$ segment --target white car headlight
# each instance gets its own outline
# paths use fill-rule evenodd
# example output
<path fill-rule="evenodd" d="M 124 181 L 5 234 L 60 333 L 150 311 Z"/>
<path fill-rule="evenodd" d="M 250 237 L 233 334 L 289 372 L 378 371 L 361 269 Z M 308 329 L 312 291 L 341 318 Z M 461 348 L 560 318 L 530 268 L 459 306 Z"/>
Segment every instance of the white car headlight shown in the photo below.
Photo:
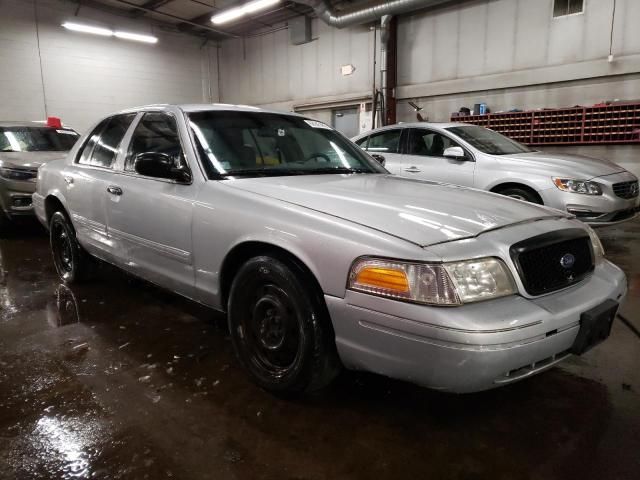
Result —
<path fill-rule="evenodd" d="M 453 306 L 515 294 L 517 290 L 513 277 L 504 263 L 500 260 L 492 257 L 456 262 L 432 264 L 422 263 L 413 263 L 384 259 L 363 257 L 355 261 L 350 271 L 347 288 L 354 290 L 394 299 L 423 304 L 443 306 Z"/>
<path fill-rule="evenodd" d="M 590 181 L 584 180 L 570 179 L 553 177 L 553 182 L 558 189 L 568 192 L 589 195 L 602 195 L 602 188 L 598 183 Z"/>
<path fill-rule="evenodd" d="M 594 254 L 594 260 L 597 265 L 600 261 L 604 258 L 605 254 L 604 248 L 595 230 L 587 225 L 585 225 L 588 231 L 590 238 Z"/>

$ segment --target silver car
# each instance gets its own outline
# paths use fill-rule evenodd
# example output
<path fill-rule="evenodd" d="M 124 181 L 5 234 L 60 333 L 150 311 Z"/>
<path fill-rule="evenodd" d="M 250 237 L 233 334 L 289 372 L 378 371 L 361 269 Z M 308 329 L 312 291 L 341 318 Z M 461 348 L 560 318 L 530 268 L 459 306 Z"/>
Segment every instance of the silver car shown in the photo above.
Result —
<path fill-rule="evenodd" d="M 440 390 L 470 392 L 508 384 L 546 369 L 573 354 L 581 354 L 608 336 L 615 313 L 627 290 L 625 274 L 606 259 L 598 238 L 589 227 L 563 212 L 485 192 L 391 175 L 350 141 L 325 124 L 300 116 L 229 105 L 166 105 L 127 110 L 102 120 L 83 137 L 65 159 L 40 167 L 34 203 L 38 218 L 49 228 L 54 264 L 62 279 L 70 283 L 86 278 L 93 256 L 226 314 L 232 341 L 240 361 L 259 385 L 273 391 L 308 391 L 325 386 L 342 366 L 383 374 Z"/>
<path fill-rule="evenodd" d="M 490 129 L 461 123 L 406 123 L 381 128 L 353 138 L 356 144 L 381 160 L 384 156 L 385 167 L 392 173 L 417 179 L 451 183 L 490 191 L 569 212 L 589 224 L 603 226 L 629 220 L 637 214 L 639 201 L 638 178 L 613 162 L 583 156 L 535 151 Z"/>
<path fill-rule="evenodd" d="M 50 160 L 64 158 L 79 137 L 76 132 L 55 122 L 48 124 L 37 122 L 0 122 L 0 235 L 8 232 L 11 228 L 11 219 L 27 215 L 33 215 L 32 202 L 32 195 L 35 189 L 37 170 L 40 166 Z"/>

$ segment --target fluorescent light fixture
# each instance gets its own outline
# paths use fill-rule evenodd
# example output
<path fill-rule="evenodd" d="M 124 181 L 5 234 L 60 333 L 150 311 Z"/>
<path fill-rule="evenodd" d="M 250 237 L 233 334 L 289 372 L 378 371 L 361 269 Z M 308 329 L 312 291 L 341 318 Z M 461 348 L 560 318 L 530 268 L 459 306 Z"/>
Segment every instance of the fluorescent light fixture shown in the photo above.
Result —
<path fill-rule="evenodd" d="M 215 15 L 211 19 L 212 23 L 216 24 L 221 24 L 230 22 L 246 15 L 257 11 L 265 9 L 280 2 L 280 0 L 254 0 L 243 5 L 229 9 Z"/>
<path fill-rule="evenodd" d="M 127 32 L 119 31 L 115 31 L 114 34 L 115 37 L 123 39 L 137 41 L 154 44 L 158 42 L 158 38 L 153 36 L 146 35 Z"/>
<path fill-rule="evenodd" d="M 61 25 L 65 28 L 74 31 L 85 33 L 89 33 L 104 36 L 112 36 L 113 32 L 109 29 L 71 22 L 66 22 Z"/>
<path fill-rule="evenodd" d="M 72 22 L 64 22 L 61 27 L 74 31 L 93 34 L 110 37 L 114 36 L 121 39 L 150 43 L 154 44 L 158 42 L 158 38 L 153 36 L 122 31 L 116 31 L 106 28 Z"/>

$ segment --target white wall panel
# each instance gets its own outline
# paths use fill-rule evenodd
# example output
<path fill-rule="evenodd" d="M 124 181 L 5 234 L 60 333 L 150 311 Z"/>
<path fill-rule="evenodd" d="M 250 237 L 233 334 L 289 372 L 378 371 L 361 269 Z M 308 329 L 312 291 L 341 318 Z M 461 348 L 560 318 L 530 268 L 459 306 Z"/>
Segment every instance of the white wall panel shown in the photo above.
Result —
<path fill-rule="evenodd" d="M 37 4 L 39 21 L 40 51 L 48 114 L 62 117 L 65 122 L 81 131 L 101 116 L 124 108 L 143 104 L 160 103 L 201 102 L 208 97 L 209 85 L 208 78 L 209 66 L 215 75 L 215 50 L 210 47 L 200 48 L 201 40 L 183 35 L 152 31 L 160 40 L 157 45 L 152 45 L 67 31 L 60 26 L 64 20 L 73 18 L 75 5 L 55 0 L 39 0 Z M 0 0 L 0 93 L 0 118 L 31 120 L 45 117 L 36 35 L 34 5 L 33 0 Z M 109 27 L 145 33 L 152 32 L 151 25 L 119 16 L 111 16 L 82 6 L 77 22 L 98 22 Z"/>

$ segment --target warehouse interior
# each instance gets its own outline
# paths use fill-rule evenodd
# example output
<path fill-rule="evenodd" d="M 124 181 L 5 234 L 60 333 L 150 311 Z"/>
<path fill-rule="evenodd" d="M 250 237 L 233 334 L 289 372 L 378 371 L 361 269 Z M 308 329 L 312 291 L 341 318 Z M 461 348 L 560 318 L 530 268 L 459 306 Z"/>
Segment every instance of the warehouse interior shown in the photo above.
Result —
<path fill-rule="evenodd" d="M 538 376 L 498 389 L 464 395 L 442 393 L 371 372 L 343 372 L 327 390 L 294 399 L 270 394 L 248 380 L 234 357 L 224 315 L 104 264 L 96 280 L 78 287 L 60 281 L 51 261 L 49 233 L 36 221 L 27 221 L 0 242 L 0 478 L 91 478 L 278 479 L 373 478 L 640 479 L 640 217 L 596 229 L 608 259 L 624 271 L 629 291 L 605 343 Z M 243 0 L 0 0 L 0 121 L 44 121 L 53 116 L 83 136 L 107 116 L 126 109 L 157 104 L 209 104 L 242 105 L 298 114 L 328 124 L 350 139 L 380 127 L 417 122 L 463 122 L 488 127 L 543 153 L 592 157 L 609 161 L 640 178 L 640 0 L 258 0 L 252 9 Z"/>

